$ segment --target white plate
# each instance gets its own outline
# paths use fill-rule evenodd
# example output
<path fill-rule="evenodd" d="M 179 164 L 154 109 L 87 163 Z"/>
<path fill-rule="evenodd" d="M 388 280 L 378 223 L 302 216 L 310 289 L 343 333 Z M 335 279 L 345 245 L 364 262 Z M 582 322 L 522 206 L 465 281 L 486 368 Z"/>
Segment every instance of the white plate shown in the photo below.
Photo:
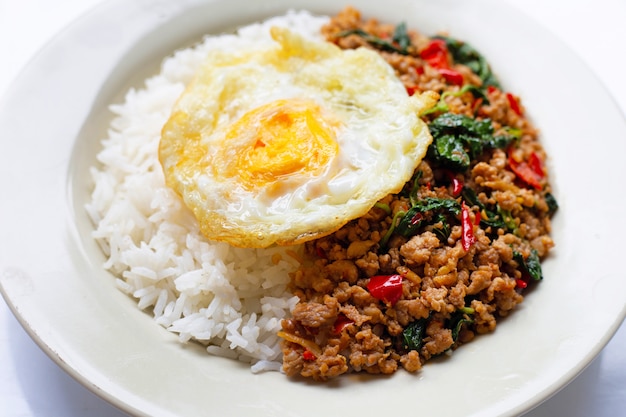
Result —
<path fill-rule="evenodd" d="M 324 385 L 290 381 L 278 373 L 252 374 L 244 364 L 210 356 L 193 344 L 181 346 L 175 336 L 160 328 L 127 297 L 115 288 L 112 277 L 100 268 L 103 257 L 89 235 L 92 228 L 82 208 L 90 193 L 88 167 L 92 165 L 110 119 L 107 104 L 121 101 L 124 92 L 158 70 L 158 64 L 169 53 L 203 36 L 284 12 L 288 8 L 305 8 L 318 13 L 336 13 L 344 4 L 336 0 L 265 0 L 166 1 L 114 0 L 100 6 L 65 30 L 32 61 L 0 104 L 0 188 L 3 194 L 0 209 L 0 288 L 9 305 L 29 334 L 63 369 L 98 394 L 132 415 L 196 416 L 200 415 L 315 416 L 340 412 L 346 416 L 406 413 L 445 416 L 514 416 L 528 410 L 556 392 L 585 368 L 606 344 L 626 315 L 626 274 L 612 263 L 620 258 L 626 223 L 622 221 L 624 200 L 616 186 L 617 179 L 625 178 L 626 125 L 611 99 L 592 73 L 562 44 L 534 22 L 496 1 L 351 0 L 364 14 L 392 22 L 402 21 L 429 34 L 442 29 L 473 44 L 486 55 L 506 88 L 521 96 L 552 158 L 549 167 L 560 209 L 553 222 L 556 248 L 544 265 L 545 279 L 512 316 L 501 322 L 496 331 L 460 348 L 449 358 L 431 362 L 416 376 L 401 372 L 386 378 L 348 376 Z"/>

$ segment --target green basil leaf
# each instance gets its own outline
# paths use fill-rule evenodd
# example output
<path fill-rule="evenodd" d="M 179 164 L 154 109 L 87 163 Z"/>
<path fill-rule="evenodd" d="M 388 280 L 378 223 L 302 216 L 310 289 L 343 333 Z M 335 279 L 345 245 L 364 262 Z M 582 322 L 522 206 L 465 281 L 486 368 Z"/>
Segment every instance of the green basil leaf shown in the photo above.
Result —
<path fill-rule="evenodd" d="M 513 251 L 513 257 L 522 267 L 529 275 L 533 280 L 538 281 L 543 279 L 542 269 L 538 252 L 534 249 L 532 249 L 528 257 L 524 258 L 522 254 L 517 251 Z"/>
<path fill-rule="evenodd" d="M 506 149 L 512 142 L 516 140 L 515 136 L 509 135 L 499 135 L 493 136 L 490 140 L 486 142 L 486 147 L 493 149 Z"/>
<path fill-rule="evenodd" d="M 393 41 L 397 43 L 402 51 L 406 54 L 408 50 L 408 48 L 411 44 L 411 40 L 408 34 L 406 24 L 404 21 L 395 27 L 393 37 Z"/>
<path fill-rule="evenodd" d="M 466 92 L 470 92 L 474 97 L 475 99 L 482 98 L 483 102 L 482 103 L 486 105 L 491 104 L 484 89 L 471 84 L 466 84 L 456 93 L 452 95 L 459 96 Z"/>
<path fill-rule="evenodd" d="M 343 31 L 334 36 L 338 38 L 346 37 L 352 35 L 356 35 L 361 37 L 367 42 L 378 49 L 391 52 L 395 52 L 404 55 L 408 55 L 408 50 L 397 47 L 391 43 L 381 38 L 374 35 L 368 33 L 361 29 L 351 29 L 349 30 Z"/>
<path fill-rule="evenodd" d="M 464 186 L 461 194 L 463 198 L 469 205 L 470 206 L 478 206 L 480 210 L 486 209 L 485 208 L 485 207 L 479 200 L 474 189 L 467 187 Z"/>
<path fill-rule="evenodd" d="M 484 227 L 490 227 L 495 230 L 500 229 L 506 230 L 506 225 L 503 220 L 499 217 L 492 214 L 494 213 L 487 211 L 487 219 L 485 219 L 481 218 L 480 224 Z"/>
<path fill-rule="evenodd" d="M 404 216 L 400 221 L 396 227 L 395 232 L 405 237 L 409 237 L 417 233 L 417 231 L 421 225 L 424 217 L 421 210 L 419 206 L 413 206 Z"/>
<path fill-rule="evenodd" d="M 442 242 L 446 242 L 450 235 L 451 230 L 450 225 L 446 216 L 442 213 L 438 213 L 433 220 L 433 224 L 441 223 L 441 227 L 433 227 L 432 231 L 437 235 L 438 239 Z"/>
<path fill-rule="evenodd" d="M 502 229 L 513 234 L 517 230 L 517 226 L 510 211 L 504 210 L 497 204 L 495 208 L 495 211 L 488 208 L 479 201 L 474 190 L 468 187 L 464 187 L 461 194 L 463 199 L 471 206 L 478 206 L 482 215 L 484 211 L 485 217 L 481 216 L 480 224 L 484 228 L 490 227 L 495 230 Z"/>
<path fill-rule="evenodd" d="M 482 153 L 485 146 L 488 146 L 493 139 L 493 127 L 490 119 L 477 120 L 461 114 L 445 113 L 437 117 L 429 123 L 429 129 L 434 140 L 429 147 L 429 157 L 447 168 L 462 171 L 470 167 L 471 161 Z"/>
<path fill-rule="evenodd" d="M 486 59 L 474 48 L 470 44 L 445 36 L 435 36 L 435 38 L 444 40 L 448 49 L 456 63 L 462 64 L 468 67 L 477 75 L 481 78 L 484 87 L 491 85 L 500 89 L 500 85 L 496 77 L 493 73 Z"/>
<path fill-rule="evenodd" d="M 395 230 L 397 233 L 405 237 L 409 237 L 415 235 L 424 222 L 426 213 L 435 211 L 434 220 L 430 223 L 437 223 L 442 219 L 436 214 L 441 213 L 448 213 L 454 216 L 459 216 L 461 208 L 459 204 L 456 200 L 448 199 L 444 199 L 429 197 L 419 201 L 410 208 L 398 224 Z"/>
<path fill-rule="evenodd" d="M 460 310 L 452 315 L 448 321 L 446 327 L 447 328 L 451 329 L 452 338 L 455 343 L 458 339 L 460 331 L 464 325 L 475 323 L 473 319 L 467 317 L 466 313 Z"/>
<path fill-rule="evenodd" d="M 423 339 L 427 322 L 427 319 L 422 318 L 412 322 L 406 327 L 402 333 L 403 343 L 405 349 L 410 350 L 417 350 L 421 349 L 423 343 Z"/>
<path fill-rule="evenodd" d="M 517 225 L 510 211 L 502 209 L 500 206 L 497 206 L 498 213 L 504 224 L 507 231 L 514 233 L 517 231 Z"/>
<path fill-rule="evenodd" d="M 480 137 L 471 135 L 461 135 L 460 138 L 466 145 L 470 159 L 474 159 L 482 153 L 483 149 L 483 143 Z"/>
<path fill-rule="evenodd" d="M 409 199 L 411 203 L 411 205 L 413 205 L 417 204 L 418 200 L 417 194 L 419 189 L 419 181 L 424 173 L 420 170 L 418 170 L 414 175 L 411 182 L 412 186 L 412 187 L 409 194 Z"/>
<path fill-rule="evenodd" d="M 469 155 L 466 151 L 463 142 L 460 138 L 450 135 L 436 137 L 431 150 L 431 156 L 447 167 L 453 168 L 460 171 L 466 170 L 470 166 L 471 160 Z"/>
<path fill-rule="evenodd" d="M 549 209 L 548 213 L 551 215 L 555 213 L 559 206 L 558 205 L 557 201 L 554 196 L 550 193 L 546 193 L 545 197 L 544 197 Z"/>

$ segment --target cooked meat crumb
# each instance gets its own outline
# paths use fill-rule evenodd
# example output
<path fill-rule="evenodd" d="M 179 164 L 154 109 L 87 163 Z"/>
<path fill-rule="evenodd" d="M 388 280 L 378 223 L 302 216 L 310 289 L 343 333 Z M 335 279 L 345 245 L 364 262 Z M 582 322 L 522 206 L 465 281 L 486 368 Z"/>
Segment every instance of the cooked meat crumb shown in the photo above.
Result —
<path fill-rule="evenodd" d="M 401 368 L 409 372 L 419 372 L 425 362 L 471 341 L 478 335 L 493 332 L 498 319 L 507 315 L 524 299 L 523 292 L 541 279 L 539 261 L 548 255 L 554 243 L 550 237 L 550 219 L 554 211 L 547 174 L 542 166 L 547 157 L 538 139 L 538 132 L 525 116 L 521 101 L 456 59 L 443 40 L 407 30 L 409 44 L 405 51 L 382 48 L 359 34 L 363 31 L 399 49 L 393 37 L 396 26 L 363 19 L 358 11 L 349 7 L 333 18 L 321 31 L 326 39 L 345 49 L 364 47 L 376 50 L 387 60 L 409 92 L 432 90 L 440 94 L 440 103 L 433 111 L 421 117 L 431 126 L 442 115 L 462 116 L 473 122 L 489 121 L 495 139 L 509 138 L 505 146 L 492 144 L 471 155 L 470 166 L 453 169 L 438 160 L 432 148 L 401 192 L 384 198 L 364 216 L 349 223 L 331 235 L 306 243 L 307 259 L 293 275 L 291 288 L 300 299 L 291 317 L 282 321 L 283 331 L 295 337 L 283 342 L 283 369 L 288 376 L 300 375 L 322 381 L 350 372 L 360 372 L 390 374 Z M 423 203 L 428 207 L 416 212 L 415 207 Z M 400 221 L 411 211 L 413 217 Z M 436 61 L 428 54 L 439 53 Z M 383 280 L 386 286 L 376 287 Z"/>

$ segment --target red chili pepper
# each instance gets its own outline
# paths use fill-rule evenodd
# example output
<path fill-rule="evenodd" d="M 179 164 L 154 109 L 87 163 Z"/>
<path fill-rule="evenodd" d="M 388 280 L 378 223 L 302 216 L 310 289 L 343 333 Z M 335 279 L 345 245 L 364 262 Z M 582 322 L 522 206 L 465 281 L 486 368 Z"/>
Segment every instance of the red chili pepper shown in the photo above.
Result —
<path fill-rule="evenodd" d="M 543 189 L 540 181 L 543 176 L 538 174 L 528 163 L 524 162 L 518 162 L 510 155 L 508 161 L 512 170 L 516 175 L 520 179 L 527 184 L 538 190 Z"/>
<path fill-rule="evenodd" d="M 336 334 L 340 334 L 344 328 L 345 329 L 348 326 L 354 323 L 354 321 L 350 319 L 346 316 L 343 314 L 339 314 L 339 315 L 336 320 L 333 327 L 333 333 Z"/>
<path fill-rule="evenodd" d="M 477 113 L 484 101 L 482 97 L 475 99 L 474 102 L 472 104 L 472 111 L 475 115 Z"/>
<path fill-rule="evenodd" d="M 448 50 L 445 41 L 440 39 L 433 39 L 420 53 L 420 57 L 428 63 L 431 67 L 436 68 L 449 68 L 448 54 Z"/>
<path fill-rule="evenodd" d="M 402 283 L 403 279 L 401 275 L 395 274 L 393 275 L 380 275 L 371 277 L 369 283 L 367 284 L 367 288 L 372 296 L 377 299 L 391 304 L 392 305 L 396 303 L 402 296 Z"/>
<path fill-rule="evenodd" d="M 463 182 L 457 178 L 455 176 L 452 180 L 453 190 L 453 196 L 458 197 L 456 196 L 460 195 L 463 189 Z"/>
<path fill-rule="evenodd" d="M 522 112 L 523 113 L 518 100 L 514 95 L 510 93 L 506 93 L 506 96 L 508 101 L 511 108 L 518 116 L 522 116 Z"/>
<path fill-rule="evenodd" d="M 463 85 L 464 81 L 463 75 L 457 71 L 447 68 L 439 68 L 438 71 L 441 74 L 448 84 L 454 85 L 461 86 Z"/>
<path fill-rule="evenodd" d="M 415 93 L 418 89 L 418 87 L 414 86 L 409 86 L 405 88 L 409 96 L 411 96 L 415 94 Z"/>
<path fill-rule="evenodd" d="M 456 177 L 453 172 L 445 170 L 446 174 L 448 177 L 452 185 L 452 193 L 454 197 L 458 197 L 461 193 L 464 185 L 463 182 Z"/>
<path fill-rule="evenodd" d="M 317 359 L 316 356 L 309 350 L 307 349 L 303 352 L 302 356 L 305 361 L 313 361 Z"/>
<path fill-rule="evenodd" d="M 542 162 L 538 155 L 534 152 L 532 152 L 529 158 L 528 164 L 537 174 L 541 178 L 545 177 L 545 173 Z"/>
<path fill-rule="evenodd" d="M 474 243 L 476 243 L 476 239 L 473 232 L 473 224 L 470 215 L 470 210 L 464 202 L 462 204 L 461 220 L 462 226 L 462 239 L 461 241 L 463 249 L 467 252 Z"/>
<path fill-rule="evenodd" d="M 516 287 L 523 289 L 527 287 L 528 285 L 527 281 L 526 281 L 522 279 L 516 279 Z"/>
<path fill-rule="evenodd" d="M 490 94 L 496 91 L 498 91 L 498 88 L 492 85 L 489 85 L 487 88 L 487 93 Z"/>
<path fill-rule="evenodd" d="M 424 218 L 423 214 L 418 212 L 411 218 L 410 223 L 411 225 L 415 225 L 421 222 L 423 219 Z"/>
<path fill-rule="evenodd" d="M 325 252 L 321 247 L 317 246 L 316 246 L 315 250 L 318 257 L 323 258 L 321 259 L 326 259 L 327 257 L 326 253 Z"/>

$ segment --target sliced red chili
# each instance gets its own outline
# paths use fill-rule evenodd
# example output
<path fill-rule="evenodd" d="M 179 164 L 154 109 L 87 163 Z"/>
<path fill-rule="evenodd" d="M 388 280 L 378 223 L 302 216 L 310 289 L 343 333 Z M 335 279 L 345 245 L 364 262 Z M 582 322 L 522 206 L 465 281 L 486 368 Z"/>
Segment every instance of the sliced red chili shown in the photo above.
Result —
<path fill-rule="evenodd" d="M 452 193 L 454 197 L 458 197 L 461 193 L 464 185 L 462 180 L 458 179 L 454 173 L 452 171 L 446 170 L 445 173 L 449 179 L 452 186 Z"/>
<path fill-rule="evenodd" d="M 414 86 L 408 86 L 407 85 L 406 90 L 409 96 L 411 96 L 415 94 L 415 93 L 418 89 L 418 87 Z"/>
<path fill-rule="evenodd" d="M 523 289 L 528 287 L 528 282 L 522 279 L 516 279 L 516 287 Z"/>
<path fill-rule="evenodd" d="M 455 176 L 452 180 L 453 189 L 452 191 L 454 196 L 456 197 L 460 195 L 463 189 L 463 182 L 457 178 Z"/>
<path fill-rule="evenodd" d="M 321 259 L 326 259 L 327 257 L 326 253 L 325 252 L 321 247 L 317 246 L 316 246 L 315 250 L 318 257 L 323 258 Z"/>
<path fill-rule="evenodd" d="M 473 232 L 473 227 L 474 225 L 471 219 L 469 207 L 463 201 L 462 206 L 461 214 L 462 232 L 462 237 L 461 241 L 463 249 L 467 252 L 474 243 L 476 243 L 476 238 Z"/>
<path fill-rule="evenodd" d="M 517 162 L 514 158 L 510 156 L 508 161 L 511 169 L 516 175 L 520 179 L 527 184 L 538 190 L 543 189 L 540 181 L 543 176 L 538 174 L 528 163 L 524 162 Z"/>
<path fill-rule="evenodd" d="M 484 101 L 482 97 L 475 99 L 474 102 L 472 104 L 472 109 L 473 113 L 477 113 Z"/>
<path fill-rule="evenodd" d="M 454 85 L 461 86 L 463 85 L 464 81 L 463 75 L 459 72 L 448 68 L 439 68 L 438 71 L 441 74 L 448 84 Z"/>
<path fill-rule="evenodd" d="M 498 91 L 498 88 L 492 85 L 489 85 L 487 88 L 487 93 L 490 94 L 496 91 Z"/>
<path fill-rule="evenodd" d="M 354 321 L 350 319 L 346 316 L 343 314 L 339 314 L 339 315 L 336 320 L 333 327 L 333 333 L 336 334 L 340 334 L 345 328 L 354 323 Z"/>
<path fill-rule="evenodd" d="M 428 63 L 431 67 L 436 68 L 449 68 L 448 54 L 448 50 L 445 41 L 440 39 L 433 39 L 420 53 L 420 57 Z"/>
<path fill-rule="evenodd" d="M 302 356 L 305 361 L 313 361 L 317 359 L 317 357 L 308 349 L 303 352 Z"/>
<path fill-rule="evenodd" d="M 514 95 L 510 93 L 506 93 L 506 97 L 509 103 L 510 107 L 518 116 L 522 116 L 522 110 L 520 106 L 518 98 L 514 96 Z"/>
<path fill-rule="evenodd" d="M 379 300 L 390 303 L 392 305 L 396 303 L 401 298 L 403 289 L 402 286 L 403 276 L 396 274 L 392 275 L 380 275 L 371 277 L 367 287 L 368 290 L 373 297 Z"/>
<path fill-rule="evenodd" d="M 424 217 L 422 213 L 418 212 L 411 218 L 410 223 L 411 225 L 415 225 L 419 223 L 423 220 Z"/>
<path fill-rule="evenodd" d="M 529 158 L 528 163 L 529 165 L 537 175 L 541 178 L 545 177 L 545 173 L 542 162 L 538 155 L 534 152 L 532 152 Z"/>

